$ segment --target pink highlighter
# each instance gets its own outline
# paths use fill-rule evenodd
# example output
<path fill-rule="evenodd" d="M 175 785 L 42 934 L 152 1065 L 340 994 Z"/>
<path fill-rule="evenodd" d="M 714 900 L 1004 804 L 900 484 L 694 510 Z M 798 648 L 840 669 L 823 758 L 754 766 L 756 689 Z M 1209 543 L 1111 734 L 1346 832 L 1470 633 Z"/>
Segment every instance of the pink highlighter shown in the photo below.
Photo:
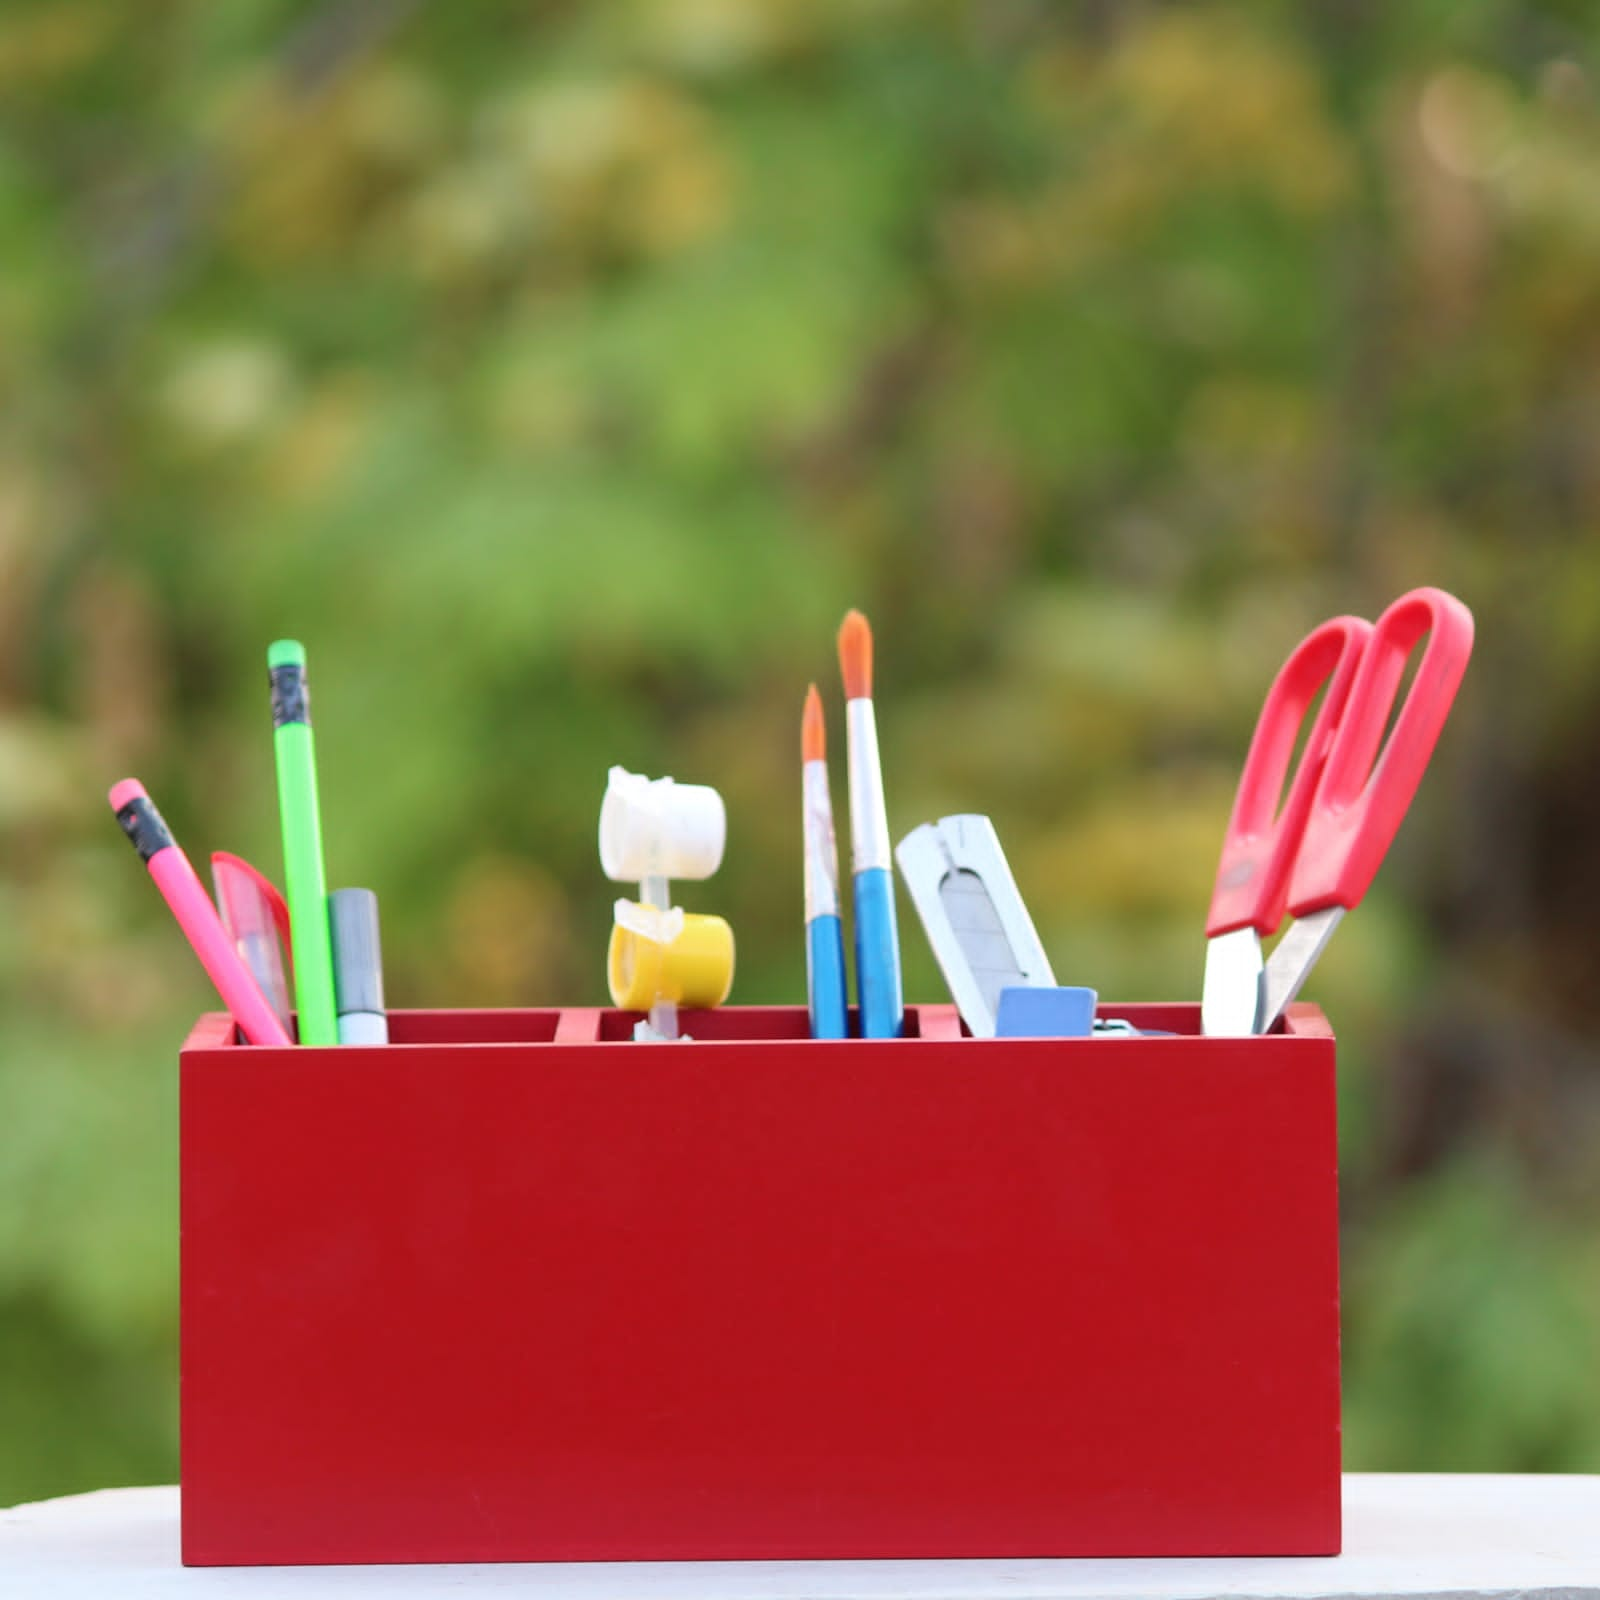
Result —
<path fill-rule="evenodd" d="M 135 779 L 124 780 L 111 788 L 108 799 L 118 821 L 146 865 L 233 1018 L 250 1044 L 289 1046 L 293 1042 L 241 960 L 213 904 L 143 786 Z"/>

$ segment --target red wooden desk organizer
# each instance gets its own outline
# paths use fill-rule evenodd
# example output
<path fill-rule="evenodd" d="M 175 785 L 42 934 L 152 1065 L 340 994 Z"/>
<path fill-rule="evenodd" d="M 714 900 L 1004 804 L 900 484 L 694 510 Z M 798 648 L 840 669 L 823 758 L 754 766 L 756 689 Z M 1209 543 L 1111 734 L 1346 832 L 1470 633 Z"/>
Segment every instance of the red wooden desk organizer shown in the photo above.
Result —
<path fill-rule="evenodd" d="M 181 1053 L 183 1558 L 190 1564 L 637 1559 L 1314 1554 L 1338 1551 L 1340 1478 L 1334 1038 L 1318 1010 L 1300 1005 L 1276 1035 L 1242 1040 L 1197 1038 L 1198 1006 L 1103 1007 L 1181 1037 L 977 1041 L 962 1036 L 951 1007 L 910 1007 L 904 1041 L 811 1042 L 802 1008 L 733 1008 L 684 1016 L 693 1044 L 632 1045 L 630 1015 L 598 1010 L 392 1012 L 390 1048 L 241 1048 L 224 1016 L 202 1017 Z"/>

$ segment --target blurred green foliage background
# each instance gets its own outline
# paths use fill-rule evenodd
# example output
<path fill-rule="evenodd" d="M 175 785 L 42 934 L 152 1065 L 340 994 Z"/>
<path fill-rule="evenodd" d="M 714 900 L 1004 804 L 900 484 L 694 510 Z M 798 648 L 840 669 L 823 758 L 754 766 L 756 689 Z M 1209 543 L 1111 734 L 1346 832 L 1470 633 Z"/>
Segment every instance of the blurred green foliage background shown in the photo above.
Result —
<path fill-rule="evenodd" d="M 1579 2 L 1212 4 L 751 0 L 422 4 L 415 0 L 7 0 L 0 39 L 0 1502 L 176 1475 L 176 1046 L 212 994 L 104 806 L 110 781 L 140 774 L 196 861 L 230 847 L 280 876 L 263 650 L 286 633 L 310 648 L 330 880 L 379 890 L 393 1005 L 599 1002 L 612 887 L 600 878 L 593 833 L 608 765 L 717 784 L 731 810 L 725 869 L 683 900 L 730 917 L 740 942 L 735 1001 L 801 1000 L 797 728 L 806 681 L 821 682 L 842 745 L 833 630 L 852 603 L 873 619 L 892 832 L 954 809 L 992 814 L 1061 977 L 1121 999 L 1199 997 L 1203 916 L 1233 785 L 1260 699 L 1284 653 L 1317 620 L 1438 582 L 1475 608 L 1480 642 L 1454 717 L 1387 867 L 1312 979 L 1341 1036 L 1348 1466 L 1359 1469 L 1600 1469 L 1600 1087 L 1595 1042 L 1600 670 L 1600 11 Z M 910 997 L 942 993 L 915 919 L 902 901 Z"/>

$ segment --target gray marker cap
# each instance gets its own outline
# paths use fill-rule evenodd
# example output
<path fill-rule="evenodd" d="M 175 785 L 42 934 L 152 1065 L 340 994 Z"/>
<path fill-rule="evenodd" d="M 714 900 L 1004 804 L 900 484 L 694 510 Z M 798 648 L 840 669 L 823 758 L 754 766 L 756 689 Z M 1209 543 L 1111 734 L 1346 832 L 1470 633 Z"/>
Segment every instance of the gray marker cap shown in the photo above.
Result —
<path fill-rule="evenodd" d="M 384 1002 L 377 897 L 372 890 L 361 888 L 344 888 L 332 892 L 328 898 L 332 942 L 336 1007 L 340 1020 L 341 1043 L 386 1043 L 388 1030 L 382 1025 L 382 1037 L 371 1037 L 373 1030 L 354 1021 L 358 1016 L 375 1016 L 379 1023 L 384 1024 Z M 348 1016 L 355 1025 L 349 1030 L 344 1023 Z"/>

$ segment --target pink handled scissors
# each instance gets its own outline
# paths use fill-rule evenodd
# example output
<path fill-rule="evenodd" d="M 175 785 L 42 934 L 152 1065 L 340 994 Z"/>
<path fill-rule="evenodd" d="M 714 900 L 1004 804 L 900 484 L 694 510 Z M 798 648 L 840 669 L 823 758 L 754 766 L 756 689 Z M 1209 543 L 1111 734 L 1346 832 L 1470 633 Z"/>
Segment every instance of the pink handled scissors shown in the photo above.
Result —
<path fill-rule="evenodd" d="M 1474 629 L 1468 607 L 1440 589 L 1420 588 L 1400 597 L 1372 624 L 1348 615 L 1325 623 L 1308 635 L 1288 658 L 1267 695 L 1248 753 L 1225 839 L 1208 918 L 1201 1028 L 1205 1034 L 1243 1035 L 1268 1031 L 1298 992 L 1343 916 L 1364 896 L 1413 798 L 1456 694 L 1470 654 Z M 1280 810 L 1279 804 L 1300 727 L 1314 698 L 1325 683 L 1327 689 Z M 1428 643 L 1386 744 L 1383 737 L 1410 653 L 1426 634 Z M 1287 912 L 1295 920 L 1269 959 L 1263 960 L 1261 940 L 1275 933 Z"/>

